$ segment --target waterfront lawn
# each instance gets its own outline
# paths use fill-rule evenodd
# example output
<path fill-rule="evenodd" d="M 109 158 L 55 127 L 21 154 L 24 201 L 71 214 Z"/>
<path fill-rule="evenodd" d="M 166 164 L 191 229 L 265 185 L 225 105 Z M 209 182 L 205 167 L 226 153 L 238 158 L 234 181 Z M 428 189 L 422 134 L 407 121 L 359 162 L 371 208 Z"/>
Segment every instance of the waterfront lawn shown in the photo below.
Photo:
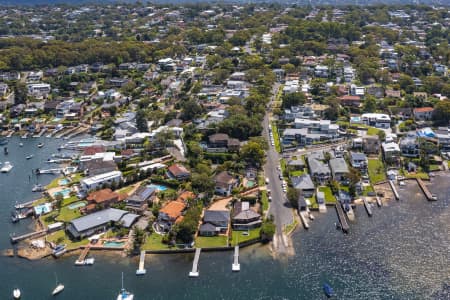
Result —
<path fill-rule="evenodd" d="M 218 235 L 220 236 L 207 237 L 199 236 L 195 239 L 195 247 L 198 248 L 204 248 L 223 247 L 227 247 L 227 237 L 222 235 Z"/>
<path fill-rule="evenodd" d="M 56 178 L 49 183 L 46 187 L 48 189 L 59 187 L 59 180 L 60 180 L 64 177 L 59 177 L 57 178 Z"/>
<path fill-rule="evenodd" d="M 47 241 L 52 242 L 56 244 L 65 244 L 67 245 L 67 249 L 72 249 L 77 248 L 83 245 L 87 245 L 89 243 L 88 239 L 84 239 L 80 241 L 74 241 L 70 240 L 64 230 L 59 230 L 47 236 Z"/>
<path fill-rule="evenodd" d="M 275 147 L 276 151 L 280 153 L 281 151 L 280 141 L 277 127 L 273 122 L 271 125 L 272 131 L 274 142 Z"/>
<path fill-rule="evenodd" d="M 58 213 L 57 211 L 53 211 L 40 217 L 41 222 L 46 226 L 48 226 L 50 224 L 55 223 L 55 220 L 58 215 Z"/>
<path fill-rule="evenodd" d="M 378 159 L 369 159 L 368 162 L 368 171 L 370 180 L 372 184 L 375 184 L 382 181 L 386 180 L 386 178 L 384 166 L 382 161 Z"/>
<path fill-rule="evenodd" d="M 248 235 L 244 235 L 243 233 L 245 232 L 245 234 L 247 233 L 247 231 L 242 231 L 233 230 L 232 232 L 232 236 L 231 245 L 234 246 L 238 244 L 238 243 L 242 243 L 251 240 L 258 239 L 260 236 L 260 228 L 256 228 L 248 231 L 249 234 Z"/>
<path fill-rule="evenodd" d="M 162 240 L 163 236 L 156 233 L 154 233 L 152 234 L 147 236 L 145 242 L 142 246 L 142 250 L 170 250 L 169 246 L 166 244 L 162 243 Z"/>
<path fill-rule="evenodd" d="M 414 172 L 410 173 L 405 171 L 405 177 L 408 178 L 419 178 L 424 180 L 428 180 L 429 179 L 429 175 L 427 173 L 423 172 Z"/>
<path fill-rule="evenodd" d="M 81 217 L 81 211 L 80 213 L 79 209 L 71 209 L 67 206 L 65 206 L 61 208 L 58 216 L 56 219 L 58 221 L 65 222 L 69 222 L 74 219 Z"/>
<path fill-rule="evenodd" d="M 62 206 L 66 206 L 79 200 L 77 196 L 69 196 L 71 197 L 62 200 Z"/>
<path fill-rule="evenodd" d="M 334 204 L 336 203 L 336 199 L 333 194 L 330 187 L 328 186 L 321 186 L 323 187 L 319 187 L 319 191 L 323 192 L 325 197 L 325 203 L 328 204 Z"/>
<path fill-rule="evenodd" d="M 314 194 L 312 197 L 308 198 L 307 198 L 304 200 L 308 199 L 310 203 L 310 208 L 314 209 L 318 209 L 318 207 L 319 207 L 316 199 L 316 195 Z"/>

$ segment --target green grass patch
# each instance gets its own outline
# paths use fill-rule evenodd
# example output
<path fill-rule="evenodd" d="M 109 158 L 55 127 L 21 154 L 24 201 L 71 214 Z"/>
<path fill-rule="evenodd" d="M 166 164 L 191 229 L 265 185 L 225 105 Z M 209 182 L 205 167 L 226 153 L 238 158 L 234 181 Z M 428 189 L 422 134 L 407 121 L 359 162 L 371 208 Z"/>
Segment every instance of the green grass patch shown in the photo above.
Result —
<path fill-rule="evenodd" d="M 287 234 L 289 233 L 297 227 L 298 223 L 297 219 L 295 217 L 293 221 L 293 222 L 285 226 L 283 230 L 284 233 Z"/>
<path fill-rule="evenodd" d="M 71 196 L 68 198 L 63 199 L 62 204 L 62 206 L 66 206 L 72 203 L 79 201 L 79 198 L 76 196 Z"/>
<path fill-rule="evenodd" d="M 386 180 L 386 176 L 384 167 L 383 162 L 379 159 L 369 159 L 368 162 L 368 171 L 370 180 L 372 184 L 375 184 L 382 181 Z"/>
<path fill-rule="evenodd" d="M 367 131 L 367 135 L 373 136 L 378 135 L 378 133 L 381 131 L 378 129 L 373 127 L 369 127 Z"/>
<path fill-rule="evenodd" d="M 284 173 L 286 169 L 286 160 L 284 159 L 280 159 L 280 165 L 281 171 L 284 177 Z"/>
<path fill-rule="evenodd" d="M 271 125 L 272 131 L 274 142 L 275 147 L 276 151 L 280 153 L 281 152 L 281 148 L 279 136 L 277 127 L 273 122 Z"/>
<path fill-rule="evenodd" d="M 369 192 L 374 192 L 374 190 L 372 186 L 370 184 L 369 186 L 365 186 L 363 192 L 363 196 L 367 196 Z"/>
<path fill-rule="evenodd" d="M 269 208 L 268 194 L 267 191 L 261 191 L 261 202 L 263 210 L 263 211 L 267 211 Z"/>
<path fill-rule="evenodd" d="M 301 171 L 303 170 L 298 170 L 296 171 L 290 171 L 290 176 L 300 176 L 305 174 L 306 172 L 305 170 Z"/>
<path fill-rule="evenodd" d="M 70 240 L 68 236 L 65 232 L 64 230 L 59 230 L 47 236 L 47 240 L 50 242 L 53 242 L 57 244 L 65 244 L 67 245 L 67 249 L 72 249 L 77 248 L 83 245 L 87 245 L 89 243 L 88 239 L 84 239 L 80 241 L 74 241 Z"/>
<path fill-rule="evenodd" d="M 435 164 L 431 164 L 429 167 L 429 170 L 432 171 L 439 171 L 440 169 L 440 165 Z"/>
<path fill-rule="evenodd" d="M 210 237 L 198 236 L 195 240 L 195 247 L 198 248 L 204 248 L 223 247 L 227 247 L 227 237 L 225 236 L 216 236 Z"/>
<path fill-rule="evenodd" d="M 314 194 L 313 196 L 309 198 L 305 198 L 305 200 L 309 200 L 310 204 L 310 206 L 308 207 L 315 209 L 317 209 L 319 206 L 316 199 L 316 195 Z"/>
<path fill-rule="evenodd" d="M 336 203 L 336 199 L 333 194 L 330 187 L 328 186 L 321 186 L 323 187 L 319 187 L 319 191 L 323 192 L 325 197 L 325 201 L 326 205 L 328 203 L 332 204 Z"/>
<path fill-rule="evenodd" d="M 71 182 L 72 184 L 76 184 L 78 183 L 84 178 L 84 174 L 82 173 L 77 173 L 72 175 L 71 176 Z"/>
<path fill-rule="evenodd" d="M 429 178 L 429 177 L 428 173 L 423 172 L 419 172 L 411 173 L 405 172 L 405 177 L 408 178 L 418 178 L 426 180 L 430 179 Z"/>
<path fill-rule="evenodd" d="M 247 241 L 256 239 L 260 237 L 260 228 L 256 228 L 248 231 L 242 231 L 233 230 L 232 232 L 232 236 L 231 245 L 234 246 L 238 244 L 238 243 L 242 243 Z M 247 233 L 248 232 L 248 235 L 246 235 Z"/>
<path fill-rule="evenodd" d="M 162 240 L 163 236 L 155 233 L 152 234 L 146 237 L 145 243 L 141 246 L 142 250 L 170 250 L 169 246 L 166 244 L 162 243 Z"/>
<path fill-rule="evenodd" d="M 130 185 L 130 186 L 125 187 L 117 191 L 119 193 L 124 193 L 128 194 L 132 191 L 130 190 L 133 190 L 134 186 Z"/>
<path fill-rule="evenodd" d="M 59 180 L 60 180 L 64 177 L 59 177 L 55 179 L 50 182 L 46 187 L 48 189 L 59 187 Z"/>
<path fill-rule="evenodd" d="M 65 222 L 69 222 L 74 219 L 81 217 L 81 211 L 80 213 L 79 209 L 71 209 L 67 206 L 65 206 L 61 208 L 58 216 L 56 219 L 58 221 Z"/>
<path fill-rule="evenodd" d="M 55 220 L 58 215 L 58 213 L 57 211 L 53 211 L 40 217 L 41 222 L 46 226 L 48 226 L 50 224 L 55 223 Z"/>

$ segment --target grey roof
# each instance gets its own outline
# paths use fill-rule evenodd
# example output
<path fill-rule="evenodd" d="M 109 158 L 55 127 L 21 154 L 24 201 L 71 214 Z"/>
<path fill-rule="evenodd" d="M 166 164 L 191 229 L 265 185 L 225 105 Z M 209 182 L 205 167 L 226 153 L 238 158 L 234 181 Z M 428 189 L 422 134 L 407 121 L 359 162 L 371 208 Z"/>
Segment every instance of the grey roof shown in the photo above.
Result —
<path fill-rule="evenodd" d="M 217 231 L 216 226 L 215 226 L 210 223 L 204 223 L 200 226 L 199 231 L 202 232 L 213 232 Z"/>
<path fill-rule="evenodd" d="M 351 152 L 350 155 L 351 155 L 351 159 L 356 161 L 365 160 L 367 159 L 367 157 L 364 153 L 356 152 Z"/>
<path fill-rule="evenodd" d="M 330 170 L 329 167 L 320 161 L 314 158 L 308 157 L 308 162 L 310 170 L 312 175 L 317 174 L 330 174 Z"/>
<path fill-rule="evenodd" d="M 204 212 L 204 216 L 203 219 L 205 223 L 209 222 L 213 223 L 218 222 L 228 222 L 230 216 L 229 211 L 225 210 L 207 210 Z"/>
<path fill-rule="evenodd" d="M 111 221 L 117 222 L 122 220 L 124 223 L 124 227 L 130 227 L 134 221 L 139 216 L 134 214 L 129 213 L 126 211 L 112 208 L 108 208 L 79 218 L 75 219 L 70 222 L 77 231 L 80 232 L 105 224 L 109 223 Z"/>
<path fill-rule="evenodd" d="M 324 160 L 325 158 L 325 156 L 323 150 L 321 150 L 312 152 L 308 155 L 308 159 L 313 158 L 317 160 Z"/>
<path fill-rule="evenodd" d="M 251 210 L 248 210 L 242 211 L 233 217 L 234 219 L 241 220 L 248 220 L 260 217 L 260 214 L 257 213 L 250 209 Z"/>
<path fill-rule="evenodd" d="M 291 178 L 292 184 L 295 189 L 304 190 L 310 190 L 315 188 L 314 184 L 309 174 L 304 174 L 300 176 L 296 176 Z"/>
<path fill-rule="evenodd" d="M 301 159 L 298 159 L 294 160 L 289 160 L 288 162 L 288 166 L 304 166 L 305 164 L 303 160 Z"/>
<path fill-rule="evenodd" d="M 334 158 L 329 161 L 330 167 L 334 174 L 335 173 L 348 173 L 349 171 L 347 164 L 344 158 Z"/>
<path fill-rule="evenodd" d="M 321 204 L 325 202 L 325 196 L 324 192 L 320 191 L 319 190 L 316 194 L 316 198 L 318 203 Z"/>

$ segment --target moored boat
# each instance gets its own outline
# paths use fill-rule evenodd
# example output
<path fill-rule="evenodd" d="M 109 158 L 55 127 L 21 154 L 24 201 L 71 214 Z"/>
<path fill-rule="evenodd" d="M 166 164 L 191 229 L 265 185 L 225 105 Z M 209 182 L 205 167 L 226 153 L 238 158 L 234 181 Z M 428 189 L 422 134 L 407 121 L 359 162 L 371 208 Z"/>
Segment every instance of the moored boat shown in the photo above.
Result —
<path fill-rule="evenodd" d="M 123 272 L 122 274 L 122 287 L 117 298 L 117 300 L 132 300 L 134 299 L 134 295 L 131 293 L 125 290 L 125 288 L 123 286 Z"/>
<path fill-rule="evenodd" d="M 42 142 L 37 145 L 38 148 L 42 148 L 44 146 L 44 142 L 43 144 Z"/>
<path fill-rule="evenodd" d="M 20 289 L 16 288 L 13 290 L 13 299 L 20 299 L 21 297 L 21 293 Z"/>
<path fill-rule="evenodd" d="M 1 173 L 7 173 L 11 171 L 13 167 L 13 166 L 10 162 L 6 161 L 3 166 L 0 170 Z"/>
<path fill-rule="evenodd" d="M 26 157 L 27 161 L 28 160 L 34 157 L 34 155 L 32 154 L 27 156 Z"/>
<path fill-rule="evenodd" d="M 57 245 L 53 250 L 52 255 L 55 257 L 59 257 L 65 253 L 67 251 L 66 246 L 67 245 Z"/>
<path fill-rule="evenodd" d="M 58 294 L 64 290 L 64 285 L 60 283 L 58 285 L 58 281 L 56 273 L 55 272 L 56 286 L 53 290 L 52 293 L 53 297 L 54 296 Z"/>
<path fill-rule="evenodd" d="M 32 191 L 33 192 L 41 192 L 45 190 L 45 189 L 41 184 L 37 184 L 33 186 Z"/>

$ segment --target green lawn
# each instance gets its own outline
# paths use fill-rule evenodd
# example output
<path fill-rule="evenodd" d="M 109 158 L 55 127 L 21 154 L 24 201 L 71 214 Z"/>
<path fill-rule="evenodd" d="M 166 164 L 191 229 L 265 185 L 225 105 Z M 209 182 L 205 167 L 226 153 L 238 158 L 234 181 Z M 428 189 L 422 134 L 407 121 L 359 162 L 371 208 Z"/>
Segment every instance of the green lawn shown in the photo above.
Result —
<path fill-rule="evenodd" d="M 263 211 L 267 211 L 269 207 L 269 203 L 268 198 L 267 191 L 261 191 L 261 202 L 263 210 Z"/>
<path fill-rule="evenodd" d="M 363 191 L 363 196 L 367 196 L 369 192 L 374 192 L 374 190 L 372 186 L 366 186 Z"/>
<path fill-rule="evenodd" d="M 273 122 L 271 125 L 272 131 L 274 142 L 275 147 L 276 151 L 280 153 L 281 151 L 280 141 L 277 127 Z"/>
<path fill-rule="evenodd" d="M 142 247 L 142 250 L 170 250 L 169 246 L 166 244 L 162 243 L 162 240 L 163 236 L 155 233 L 151 234 L 152 235 L 147 236 L 145 242 Z"/>
<path fill-rule="evenodd" d="M 79 200 L 80 199 L 76 196 L 71 196 L 71 197 L 64 199 L 63 198 L 62 205 L 62 206 L 66 206 Z"/>
<path fill-rule="evenodd" d="M 77 248 L 80 246 L 88 244 L 90 242 L 86 239 L 84 239 L 80 241 L 74 241 L 70 240 L 64 230 L 59 230 L 47 236 L 47 241 L 52 242 L 59 244 L 65 244 L 67 245 L 67 249 L 72 249 Z"/>
<path fill-rule="evenodd" d="M 324 192 L 325 198 L 325 202 L 326 204 L 329 203 L 333 204 L 336 203 L 336 199 L 332 193 L 331 188 L 328 186 L 321 186 L 323 187 L 319 187 L 319 191 Z"/>
<path fill-rule="evenodd" d="M 79 209 L 71 209 L 67 206 L 63 206 L 65 207 L 62 207 L 57 218 L 55 219 L 58 221 L 65 222 L 69 222 L 74 219 L 81 217 L 81 211 L 80 213 Z"/>
<path fill-rule="evenodd" d="M 290 171 L 290 176 L 300 176 L 306 173 L 306 169 L 304 170 Z"/>
<path fill-rule="evenodd" d="M 127 194 L 135 187 L 131 185 L 126 187 L 125 187 L 117 191 L 119 193 L 125 193 Z"/>
<path fill-rule="evenodd" d="M 369 159 L 368 162 L 368 171 L 370 180 L 372 184 L 375 184 L 382 181 L 386 180 L 385 170 L 384 167 L 383 162 L 379 159 Z"/>
<path fill-rule="evenodd" d="M 82 178 L 84 177 L 83 173 L 78 173 L 71 175 L 71 182 L 72 184 L 79 183 Z"/>
<path fill-rule="evenodd" d="M 296 228 L 298 224 L 298 222 L 296 218 L 294 218 L 293 222 L 285 226 L 283 231 L 285 234 L 289 233 L 293 230 L 294 230 L 295 226 Z"/>
<path fill-rule="evenodd" d="M 316 195 L 314 194 L 313 196 L 309 198 L 305 198 L 305 200 L 308 199 L 310 203 L 311 203 L 310 208 L 314 208 L 315 209 L 319 207 L 316 199 Z"/>
<path fill-rule="evenodd" d="M 198 236 L 195 241 L 195 247 L 198 248 L 205 248 L 220 247 L 224 247 L 228 246 L 227 243 L 227 237 L 225 236 L 218 236 L 208 237 Z"/>
<path fill-rule="evenodd" d="M 59 177 L 55 179 L 50 182 L 46 187 L 48 189 L 55 188 L 59 186 L 59 183 L 58 183 L 60 179 L 64 178 L 63 177 Z"/>
<path fill-rule="evenodd" d="M 427 180 L 429 179 L 429 175 L 427 173 L 423 172 L 421 172 L 409 173 L 405 171 L 405 177 L 408 178 L 418 178 Z"/>
<path fill-rule="evenodd" d="M 376 128 L 372 127 L 369 127 L 367 131 L 367 135 L 374 136 L 374 135 L 378 135 L 378 134 L 380 130 Z"/>
<path fill-rule="evenodd" d="M 284 159 L 280 159 L 280 165 L 281 171 L 284 177 L 284 173 L 286 168 L 286 160 Z"/>
<path fill-rule="evenodd" d="M 238 244 L 238 243 L 242 243 L 246 241 L 255 239 L 260 237 L 260 228 L 256 228 L 248 231 L 249 235 L 245 235 L 247 234 L 247 231 L 241 231 L 233 230 L 232 235 L 231 245 L 234 246 Z"/>
<path fill-rule="evenodd" d="M 429 170 L 432 171 L 436 171 L 440 170 L 440 165 L 435 164 L 431 164 L 429 167 Z"/>

